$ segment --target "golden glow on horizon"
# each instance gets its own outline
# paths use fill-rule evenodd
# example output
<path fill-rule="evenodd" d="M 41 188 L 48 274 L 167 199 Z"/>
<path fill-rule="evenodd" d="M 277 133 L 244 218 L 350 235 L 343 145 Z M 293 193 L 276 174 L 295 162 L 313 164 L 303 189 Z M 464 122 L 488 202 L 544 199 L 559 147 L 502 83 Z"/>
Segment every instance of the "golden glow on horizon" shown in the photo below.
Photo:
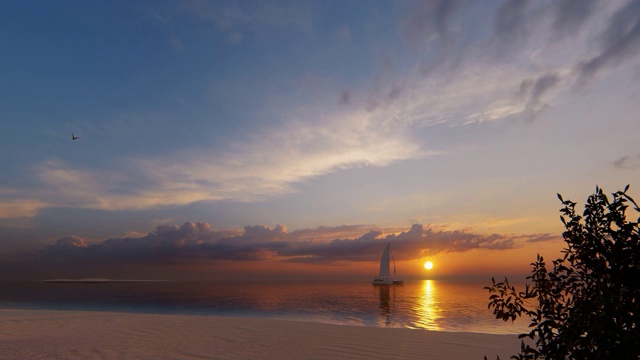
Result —
<path fill-rule="evenodd" d="M 426 261 L 424 264 L 424 268 L 427 270 L 431 270 L 433 267 L 433 263 L 430 261 Z"/>

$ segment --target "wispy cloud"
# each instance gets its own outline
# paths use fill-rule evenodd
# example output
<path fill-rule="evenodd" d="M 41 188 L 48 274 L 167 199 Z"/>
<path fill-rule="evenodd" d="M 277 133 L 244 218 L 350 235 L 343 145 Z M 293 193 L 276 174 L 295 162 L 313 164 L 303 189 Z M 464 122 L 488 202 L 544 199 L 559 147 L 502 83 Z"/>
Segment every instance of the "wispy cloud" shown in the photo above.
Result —
<path fill-rule="evenodd" d="M 599 48 L 597 54 L 580 64 L 579 69 L 581 80 L 588 80 L 595 76 L 607 68 L 614 68 L 632 59 L 637 59 L 640 53 L 640 0 L 633 0 L 617 10 L 608 20 L 606 27 L 599 36 Z"/>
<path fill-rule="evenodd" d="M 534 121 L 540 111 L 541 111 L 549 105 L 542 101 L 543 96 L 557 87 L 560 83 L 560 76 L 556 73 L 546 73 L 534 79 L 527 79 L 522 81 L 519 88 L 519 94 L 524 100 L 525 104 L 523 112 L 524 122 L 530 122 Z"/>
<path fill-rule="evenodd" d="M 580 30 L 586 22 L 593 14 L 597 8 L 598 4 L 598 0 L 581 1 L 567 0 L 557 0 L 559 1 L 554 1 L 549 5 L 554 16 L 553 23 L 553 27 L 556 33 L 563 35 L 572 34 Z"/>
<path fill-rule="evenodd" d="M 484 14 L 480 11 L 473 13 L 461 11 L 454 1 L 445 6 L 440 2 L 427 2 L 415 9 L 404 21 L 403 34 L 412 43 L 430 43 L 420 58 L 421 76 L 414 75 L 402 81 L 390 81 L 389 84 L 403 83 L 403 92 L 408 99 L 422 92 L 422 100 L 437 92 L 437 102 L 424 107 L 423 113 L 435 118 L 447 115 L 446 122 L 455 123 L 465 119 L 462 123 L 472 123 L 479 119 L 494 120 L 519 118 L 526 123 L 536 120 L 542 111 L 562 98 L 573 94 L 576 89 L 583 90 L 583 86 L 598 73 L 638 60 L 640 52 L 640 25 L 638 0 L 611 2 L 604 4 L 594 1 L 561 1 L 546 3 L 515 0 L 503 2 L 493 13 L 493 31 L 486 36 L 480 28 L 474 42 L 465 41 L 464 18 L 469 22 Z M 442 66 L 438 60 L 444 54 L 447 66 Z M 593 50 L 594 38 L 597 45 L 596 55 Z M 431 17 L 440 14 L 437 21 Z M 378 91 L 380 98 L 386 92 Z M 456 103 L 456 108 L 447 105 Z"/>
<path fill-rule="evenodd" d="M 623 156 L 614 161 L 613 164 L 616 167 L 622 169 L 635 169 L 640 168 L 640 153 L 636 154 L 628 155 Z"/>
<path fill-rule="evenodd" d="M 530 18 L 526 16 L 532 1 L 528 0 L 507 0 L 499 7 L 494 15 L 494 38 L 491 40 L 496 44 L 500 44 L 502 51 L 514 45 L 522 45 L 524 39 L 529 36 L 530 30 L 526 27 L 530 26 Z"/>
<path fill-rule="evenodd" d="M 201 201 L 231 200 L 244 202 L 257 201 L 296 191 L 296 185 L 322 175 L 364 166 L 386 166 L 403 160 L 419 158 L 443 152 L 414 134 L 427 127 L 445 128 L 517 119 L 530 124 L 541 116 L 545 109 L 572 95 L 571 85 L 639 59 L 640 50 L 640 0 L 607 3 L 562 1 L 547 3 L 524 1 L 506 1 L 494 9 L 470 12 L 457 1 L 416 2 L 398 23 L 398 35 L 411 50 L 390 51 L 392 59 L 406 56 L 401 71 L 375 69 L 368 81 L 335 87 L 327 96 L 311 97 L 273 109 L 268 127 L 254 126 L 214 150 L 187 148 L 170 154 L 137 156 L 122 160 L 110 169 L 85 168 L 57 159 L 44 160 L 33 170 L 43 186 L 30 192 L 16 192 L 4 196 L 0 216 L 32 216 L 42 207 L 74 207 L 113 210 L 137 210 L 166 206 L 179 206 Z M 263 4 L 246 7 L 194 1 L 182 4 L 169 16 L 154 10 L 153 14 L 162 23 L 169 23 L 182 16 L 195 17 L 226 32 L 235 41 L 243 41 L 243 26 L 254 25 L 312 30 L 314 16 L 306 5 Z M 170 36 L 167 40 L 178 49 L 183 48 L 181 38 Z M 343 26 L 339 32 L 347 41 L 352 35 L 351 28 Z M 620 167 L 628 166 L 632 158 L 622 158 L 615 163 Z M 488 29 L 478 19 L 494 18 Z M 439 59 L 455 66 L 440 67 Z M 469 32 L 474 32 L 473 41 L 469 41 Z"/>
<path fill-rule="evenodd" d="M 230 42 L 234 43 L 241 42 L 244 36 L 244 31 L 255 31 L 256 27 L 287 28 L 307 32 L 313 28 L 313 19 L 310 7 L 304 3 L 297 3 L 253 2 L 249 3 L 188 0 L 176 4 L 172 7 L 164 10 L 168 15 L 158 15 L 158 9 L 148 9 L 161 23 L 168 23 L 165 19 L 170 18 L 176 23 L 187 22 L 196 19 L 211 27 L 228 34 Z"/>
<path fill-rule="evenodd" d="M 411 46 L 417 47 L 435 43 L 444 48 L 449 47 L 448 40 L 454 40 L 450 38 L 453 28 L 451 22 L 457 11 L 460 10 L 460 2 L 455 0 L 450 1 L 444 0 L 439 0 L 435 1 L 416 1 L 411 3 L 408 16 L 403 19 L 400 23 L 400 30 L 402 34 Z"/>
<path fill-rule="evenodd" d="M 161 158 L 138 158 L 120 162 L 117 170 L 78 168 L 60 160 L 51 159 L 35 167 L 34 171 L 44 186 L 33 194 L 44 203 L 62 207 L 76 207 L 111 210 L 142 209 L 159 206 L 182 205 L 200 201 L 230 200 L 243 202 L 260 200 L 295 191 L 295 184 L 317 176 L 349 168 L 365 166 L 385 166 L 396 161 L 435 154 L 408 139 L 407 129 L 380 126 L 381 118 L 368 112 L 345 109 L 325 113 L 312 109 L 299 109 L 283 116 L 287 118 L 279 128 L 247 134 L 246 140 L 229 145 L 227 150 L 214 153 L 206 150 L 186 151 Z"/>
<path fill-rule="evenodd" d="M 11 199 L 1 199 L 2 203 L 0 206 L 0 219 L 8 219 L 26 217 L 32 217 L 36 215 L 40 209 L 50 205 L 40 200 L 30 198 L 25 194 L 20 197 L 14 194 Z"/>

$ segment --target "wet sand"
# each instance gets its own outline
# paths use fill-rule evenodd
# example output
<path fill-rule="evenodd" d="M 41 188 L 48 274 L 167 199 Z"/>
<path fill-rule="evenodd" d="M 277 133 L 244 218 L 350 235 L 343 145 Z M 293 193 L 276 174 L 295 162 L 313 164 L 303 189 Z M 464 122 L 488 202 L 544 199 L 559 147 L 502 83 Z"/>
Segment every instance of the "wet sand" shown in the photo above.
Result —
<path fill-rule="evenodd" d="M 167 315 L 74 311 L 0 309 L 0 359 L 265 359 L 475 359 L 495 359 L 497 354 L 504 360 L 519 350 L 520 342 L 515 335 L 505 335 L 351 326 L 268 319 L 178 315 Z"/>

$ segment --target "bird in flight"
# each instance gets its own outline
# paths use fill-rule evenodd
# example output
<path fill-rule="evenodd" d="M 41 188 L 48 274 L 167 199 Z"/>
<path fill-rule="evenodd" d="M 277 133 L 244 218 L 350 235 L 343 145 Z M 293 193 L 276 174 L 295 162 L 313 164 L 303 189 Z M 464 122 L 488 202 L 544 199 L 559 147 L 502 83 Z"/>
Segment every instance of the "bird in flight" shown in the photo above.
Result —
<path fill-rule="evenodd" d="M 72 135 L 72 140 L 75 140 L 79 138 L 80 137 L 75 136 L 73 132 Z"/>

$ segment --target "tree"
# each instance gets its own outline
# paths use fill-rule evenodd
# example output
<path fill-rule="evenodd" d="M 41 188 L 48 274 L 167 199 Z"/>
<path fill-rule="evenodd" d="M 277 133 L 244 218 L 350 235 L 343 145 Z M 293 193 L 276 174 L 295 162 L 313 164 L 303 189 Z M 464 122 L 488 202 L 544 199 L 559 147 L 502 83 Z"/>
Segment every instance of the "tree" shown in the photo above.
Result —
<path fill-rule="evenodd" d="M 549 271 L 542 256 L 538 255 L 534 263 L 524 292 L 516 290 L 507 279 L 497 283 L 492 277 L 492 286 L 486 287 L 490 294 L 488 306 L 498 319 L 514 321 L 517 317 L 530 317 L 529 333 L 520 335 L 520 338 L 530 338 L 529 345 L 522 341 L 520 353 L 510 358 L 519 359 L 640 359 L 640 254 L 639 217 L 635 222 L 626 220 L 628 207 L 633 206 L 637 216 L 640 211 L 638 204 L 627 194 L 628 184 L 624 190 L 612 194 L 612 202 L 597 186 L 594 194 L 588 197 L 582 217 L 575 212 L 576 203 L 564 199 L 558 194 L 563 206 L 560 218 L 567 230 L 562 233 L 566 244 L 562 257 L 552 261 L 552 267 Z"/>

